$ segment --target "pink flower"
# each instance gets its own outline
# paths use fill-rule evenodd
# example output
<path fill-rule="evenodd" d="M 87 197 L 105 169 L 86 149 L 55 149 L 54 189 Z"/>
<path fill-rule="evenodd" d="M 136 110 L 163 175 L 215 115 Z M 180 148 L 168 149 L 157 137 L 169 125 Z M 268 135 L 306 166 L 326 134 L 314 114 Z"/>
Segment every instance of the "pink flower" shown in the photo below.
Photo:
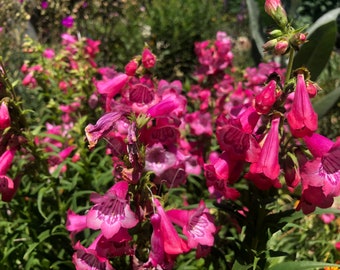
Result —
<path fill-rule="evenodd" d="M 54 58 L 55 54 L 54 50 L 49 48 L 48 48 L 44 50 L 43 55 L 44 58 L 50 59 Z"/>
<path fill-rule="evenodd" d="M 214 242 L 214 235 L 216 232 L 216 228 L 213 222 L 213 218 L 206 207 L 204 202 L 200 201 L 198 208 L 193 210 L 184 210 L 174 209 L 166 211 L 167 216 L 169 217 L 171 221 L 183 228 L 183 234 L 187 237 L 188 241 L 188 246 L 191 248 L 197 248 L 198 245 L 207 246 L 213 246 Z"/>
<path fill-rule="evenodd" d="M 287 15 L 282 5 L 280 0 L 266 0 L 264 8 L 266 13 L 271 16 L 278 25 L 282 28 L 284 28 L 287 24 L 288 22 Z"/>
<path fill-rule="evenodd" d="M 74 24 L 74 20 L 72 16 L 68 16 L 62 19 L 62 25 L 67 28 L 72 28 Z"/>
<path fill-rule="evenodd" d="M 5 129 L 11 125 L 11 120 L 7 104 L 4 102 L 2 102 L 0 108 L 0 129 Z"/>
<path fill-rule="evenodd" d="M 113 270 L 115 269 L 110 265 L 110 264 L 108 259 L 103 257 L 99 256 L 96 250 L 91 248 L 86 248 L 81 245 L 78 241 L 74 247 L 76 251 L 73 256 L 72 259 L 74 266 L 75 264 L 76 270 Z"/>
<path fill-rule="evenodd" d="M 160 230 L 163 238 L 164 244 L 164 252 L 168 254 L 176 255 L 188 252 L 190 248 L 188 246 L 186 242 L 181 238 L 179 236 L 175 229 L 166 213 L 160 203 L 157 199 L 154 199 L 154 203 L 156 207 L 158 215 L 160 216 Z"/>
<path fill-rule="evenodd" d="M 171 269 L 173 265 L 174 261 L 174 260 L 171 255 L 167 254 L 166 253 L 164 249 L 164 238 L 161 229 L 161 216 L 156 213 L 151 216 L 150 221 L 152 225 L 153 229 L 153 231 L 151 237 L 151 249 L 149 254 L 149 258 L 148 261 L 142 266 L 147 268 L 160 266 L 162 270 L 163 269 Z"/>
<path fill-rule="evenodd" d="M 104 237 L 104 236 L 101 232 L 91 245 L 92 248 L 96 250 L 98 255 L 106 258 L 111 257 L 121 256 L 128 255 L 132 255 L 134 254 L 134 250 L 130 247 L 129 243 L 132 239 L 132 238 L 129 234 L 127 229 L 125 228 L 120 228 L 119 232 L 112 237 L 108 239 Z"/>
<path fill-rule="evenodd" d="M 214 152 L 210 153 L 209 159 L 210 163 L 204 165 L 204 173 L 209 192 L 216 197 L 219 202 L 222 198 L 227 200 L 230 199 L 235 200 L 239 197 L 240 193 L 235 189 L 228 186 L 228 184 L 232 183 L 238 179 L 242 171 L 243 167 L 243 161 L 238 161 L 228 154 L 230 153 L 224 151 L 221 155 Z"/>
<path fill-rule="evenodd" d="M 276 82 L 275 80 L 271 80 L 255 98 L 255 108 L 258 113 L 265 114 L 269 113 L 272 107 L 276 101 L 278 94 L 277 96 L 276 89 Z"/>
<path fill-rule="evenodd" d="M 14 196 L 19 184 L 19 179 L 14 180 L 14 181 L 9 177 L 4 175 L 0 175 L 0 192 L 2 201 L 9 202 L 12 200 L 13 196 Z"/>
<path fill-rule="evenodd" d="M 331 206 L 334 200 L 333 198 L 340 195 L 340 140 L 337 140 L 332 146 L 329 139 L 317 134 L 313 134 L 313 136 L 304 138 L 307 146 L 311 151 L 314 156 L 314 159 L 305 163 L 301 170 L 302 193 L 300 203 L 297 209 L 301 209 L 306 214 L 313 212 L 316 207 L 327 208 Z"/>
<path fill-rule="evenodd" d="M 317 130 L 318 122 L 318 117 L 313 108 L 307 91 L 306 86 L 304 79 L 304 74 L 298 74 L 297 76 L 296 89 L 293 102 L 290 110 L 287 115 L 288 123 L 293 136 L 298 137 L 310 136 L 314 132 Z"/>
<path fill-rule="evenodd" d="M 154 67 L 156 63 L 156 56 L 154 54 L 153 55 L 149 49 L 145 48 L 142 53 L 142 63 L 144 67 L 148 69 Z"/>
<path fill-rule="evenodd" d="M 97 121 L 95 125 L 90 124 L 86 126 L 85 131 L 86 137 L 89 143 L 89 148 L 92 148 L 97 144 L 98 140 L 105 136 L 107 134 L 114 129 L 115 123 L 122 118 L 123 114 L 123 112 L 112 112 L 105 114 Z"/>
<path fill-rule="evenodd" d="M 43 9 L 47 9 L 49 5 L 48 2 L 49 1 L 42 1 L 41 4 L 41 8 Z"/>
<path fill-rule="evenodd" d="M 192 113 L 187 113 L 185 116 L 185 120 L 189 127 L 193 135 L 199 136 L 200 135 L 206 135 L 211 136 L 213 132 L 212 129 L 211 117 L 210 113 L 206 112 L 197 111 Z"/>
<path fill-rule="evenodd" d="M 16 152 L 16 148 L 9 148 L 11 149 L 7 149 L 0 157 L 0 175 L 5 175 L 9 169 L 11 165 Z"/>
<path fill-rule="evenodd" d="M 128 183 L 124 181 L 120 181 L 115 184 L 105 195 L 101 196 L 98 194 L 93 194 L 90 200 L 96 204 L 91 208 L 87 214 L 87 226 L 92 229 L 101 229 L 103 235 L 107 238 L 111 238 L 119 231 L 121 227 L 126 228 L 132 228 L 139 222 L 135 215 L 130 208 L 129 203 L 127 196 L 128 190 Z"/>
<path fill-rule="evenodd" d="M 231 157 L 235 160 L 244 160 L 249 162 L 253 162 L 257 161 L 259 155 L 260 149 L 258 143 L 253 135 L 251 134 L 260 116 L 255 112 L 255 114 L 249 110 L 246 110 L 245 116 L 244 118 L 242 113 L 237 119 L 227 119 L 221 115 L 217 120 L 216 137 L 221 150 L 228 152 Z"/>
<path fill-rule="evenodd" d="M 134 59 L 130 61 L 125 67 L 125 71 L 126 75 L 130 76 L 134 76 L 136 71 L 138 67 L 138 62 Z"/>
<path fill-rule="evenodd" d="M 274 118 L 271 123 L 271 126 L 264 143 L 261 152 L 260 156 L 258 161 L 251 164 L 248 172 L 245 177 L 253 182 L 260 189 L 265 190 L 271 187 L 280 188 L 281 184 L 278 178 L 280 173 L 279 154 L 279 134 L 278 127 L 279 129 L 280 118 Z"/>
<path fill-rule="evenodd" d="M 162 145 L 163 144 L 157 143 L 148 148 L 147 146 L 145 153 L 145 170 L 152 171 L 156 174 L 155 175 L 159 176 L 166 170 L 172 167 L 176 164 L 176 157 L 173 153 L 166 151 Z"/>
<path fill-rule="evenodd" d="M 168 95 L 167 97 L 163 99 L 158 103 L 148 108 L 147 112 L 145 113 L 149 116 L 153 117 L 164 116 L 162 117 L 167 116 L 179 107 L 180 103 L 180 102 L 175 95 Z"/>
<path fill-rule="evenodd" d="M 102 42 L 98 40 L 94 40 L 87 38 L 86 41 L 85 51 L 90 57 L 94 58 L 95 56 L 99 51 L 99 47 L 101 43 Z"/>

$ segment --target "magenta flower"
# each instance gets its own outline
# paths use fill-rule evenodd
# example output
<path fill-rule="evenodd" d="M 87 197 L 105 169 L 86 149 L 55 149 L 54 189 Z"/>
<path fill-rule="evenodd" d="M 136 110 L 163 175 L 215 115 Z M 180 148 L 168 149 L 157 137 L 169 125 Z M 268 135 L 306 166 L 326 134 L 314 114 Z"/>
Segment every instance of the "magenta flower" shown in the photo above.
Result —
<path fill-rule="evenodd" d="M 85 131 L 86 137 L 89 143 L 89 148 L 92 148 L 97 144 L 98 140 L 105 136 L 108 133 L 113 130 L 116 122 L 122 118 L 123 114 L 123 112 L 111 112 L 106 114 L 105 114 L 99 119 L 98 120 L 95 125 L 90 124 L 86 126 Z"/>
<path fill-rule="evenodd" d="M 148 148 L 147 146 L 145 153 L 145 170 L 151 171 L 155 173 L 155 175 L 159 176 L 166 170 L 172 167 L 176 164 L 176 157 L 173 153 L 166 151 L 162 145 L 163 144 L 157 143 Z"/>
<path fill-rule="evenodd" d="M 130 61 L 125 67 L 125 71 L 126 75 L 130 76 L 134 76 L 138 67 L 138 62 L 134 59 Z"/>
<path fill-rule="evenodd" d="M 62 19 L 62 25 L 67 28 L 72 28 L 74 24 L 74 20 L 72 16 L 68 16 Z"/>
<path fill-rule="evenodd" d="M 73 256 L 72 259 L 73 263 L 75 266 L 77 270 L 114 270 L 114 269 L 110 264 L 108 259 L 104 257 L 102 257 L 98 255 L 96 250 L 91 248 L 86 248 L 81 245 L 78 241 L 74 247 L 76 251 Z"/>
<path fill-rule="evenodd" d="M 330 140 L 327 138 L 317 134 L 312 135 L 314 136 L 304 138 L 306 144 L 314 156 L 314 159 L 305 163 L 301 170 L 302 195 L 298 209 L 301 209 L 306 214 L 313 212 L 316 207 L 327 208 L 331 206 L 334 200 L 333 198 L 340 195 L 340 140 L 337 140 L 330 148 Z"/>
<path fill-rule="evenodd" d="M 126 228 L 121 227 L 119 231 L 112 237 L 108 239 L 101 233 L 98 236 L 90 246 L 94 246 L 94 248 L 97 252 L 97 254 L 103 257 L 112 257 L 128 255 L 133 255 L 134 251 L 129 244 L 129 243 L 132 239 Z"/>
<path fill-rule="evenodd" d="M 12 162 L 16 152 L 16 148 L 9 148 L 11 149 L 7 149 L 0 157 L 0 175 L 5 175 L 11 166 Z"/>
<path fill-rule="evenodd" d="M 242 121 L 243 118 L 241 117 L 237 119 L 226 119 L 222 116 L 217 119 L 217 125 L 216 134 L 218 143 L 220 146 L 221 150 L 228 152 L 231 157 L 235 160 L 244 160 L 250 162 L 254 162 L 258 160 L 260 149 L 258 143 L 253 135 L 248 132 L 252 130 L 251 126 L 255 127 L 248 121 L 252 118 L 250 116 L 247 121 Z M 256 120 L 257 122 L 258 116 Z M 244 123 L 247 122 L 248 124 Z"/>
<path fill-rule="evenodd" d="M 272 186 L 276 188 L 282 187 L 278 177 L 280 173 L 279 154 L 279 132 L 278 130 L 280 122 L 280 118 L 274 118 L 271 123 L 271 126 L 264 143 L 261 152 L 260 156 L 258 161 L 251 164 L 248 172 L 245 177 L 253 182 L 259 189 L 264 190 L 268 189 Z"/>
<path fill-rule="evenodd" d="M 160 266 L 162 270 L 163 269 L 171 269 L 173 264 L 173 260 L 169 254 L 166 254 L 164 248 L 164 240 L 163 235 L 161 229 L 161 216 L 156 213 L 151 216 L 150 221 L 152 225 L 153 229 L 153 231 L 151 237 L 151 249 L 149 254 L 149 258 L 148 261 L 142 266 L 147 268 Z"/>
<path fill-rule="evenodd" d="M 291 106 L 291 110 L 288 112 L 287 117 L 288 123 L 293 136 L 298 137 L 310 136 L 314 132 L 317 130 L 318 122 L 318 117 L 313 108 L 307 91 L 306 86 L 304 79 L 304 74 L 298 74 L 297 77 L 296 88 L 293 102 Z"/>
<path fill-rule="evenodd" d="M 44 50 L 43 55 L 44 58 L 50 59 L 54 58 L 55 54 L 55 51 L 52 49 L 48 48 Z"/>
<path fill-rule="evenodd" d="M 126 228 L 132 228 L 139 222 L 135 215 L 130 208 L 129 203 L 127 196 L 128 190 L 128 183 L 124 181 L 120 181 L 115 184 L 105 195 L 101 196 L 98 194 L 93 194 L 90 200 L 96 204 L 91 208 L 87 214 L 87 223 L 88 227 L 95 230 L 100 228 L 105 238 L 111 238 L 119 231 L 121 227 Z"/>
<path fill-rule="evenodd" d="M 183 234 L 187 237 L 188 243 L 189 248 L 197 248 L 198 245 L 207 246 L 213 246 L 214 242 L 214 235 L 216 232 L 216 228 L 213 222 L 213 218 L 206 207 L 204 202 L 201 201 L 197 209 L 191 210 L 185 210 L 173 209 L 165 212 L 171 221 L 183 228 Z"/>
<path fill-rule="evenodd" d="M 156 57 L 149 49 L 145 48 L 142 53 L 142 63 L 144 67 L 148 69 L 154 67 L 156 63 Z"/>
<path fill-rule="evenodd" d="M 15 193 L 16 189 L 14 181 L 9 177 L 4 175 L 0 175 L 0 192 L 2 201 L 9 202 L 13 197 Z"/>
<path fill-rule="evenodd" d="M 149 108 L 148 109 L 146 114 L 149 116 L 153 117 L 164 116 L 162 117 L 167 116 L 180 106 L 180 102 L 175 95 L 168 95 L 167 97 L 163 99 L 158 103 L 154 105 Z"/>
<path fill-rule="evenodd" d="M 160 217 L 160 229 L 164 242 L 164 249 L 165 253 L 169 254 L 176 255 L 188 252 L 190 248 L 188 246 L 186 242 L 181 238 L 179 236 L 175 229 L 166 213 L 160 203 L 157 199 L 154 199 L 155 207 L 156 205 L 157 212 Z"/>
<path fill-rule="evenodd" d="M 2 102 L 0 108 L 0 129 L 5 129 L 11 125 L 11 120 L 7 104 L 4 102 Z"/>
<path fill-rule="evenodd" d="M 276 101 L 278 94 L 277 96 L 276 89 L 276 82 L 275 80 L 271 80 L 255 98 L 255 108 L 258 113 L 265 114 L 269 113 L 272 107 Z"/>
<path fill-rule="evenodd" d="M 266 13 L 271 16 L 276 23 L 282 28 L 284 28 L 287 24 L 288 22 L 287 15 L 282 5 L 280 0 L 266 0 L 264 8 Z"/>
<path fill-rule="evenodd" d="M 41 4 L 41 8 L 43 9 L 47 9 L 49 5 L 48 1 L 42 1 Z"/>

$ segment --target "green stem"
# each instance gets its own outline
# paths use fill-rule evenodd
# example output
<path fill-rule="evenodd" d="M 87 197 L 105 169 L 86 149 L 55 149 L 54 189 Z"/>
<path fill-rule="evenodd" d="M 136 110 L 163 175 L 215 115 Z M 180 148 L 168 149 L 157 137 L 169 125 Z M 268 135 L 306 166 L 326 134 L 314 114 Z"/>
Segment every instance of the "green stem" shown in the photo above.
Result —
<path fill-rule="evenodd" d="M 289 60 L 286 73 L 285 82 L 285 86 L 286 86 L 288 81 L 289 81 L 292 71 L 294 58 L 294 54 L 295 52 L 293 48 L 290 48 L 289 56 Z"/>

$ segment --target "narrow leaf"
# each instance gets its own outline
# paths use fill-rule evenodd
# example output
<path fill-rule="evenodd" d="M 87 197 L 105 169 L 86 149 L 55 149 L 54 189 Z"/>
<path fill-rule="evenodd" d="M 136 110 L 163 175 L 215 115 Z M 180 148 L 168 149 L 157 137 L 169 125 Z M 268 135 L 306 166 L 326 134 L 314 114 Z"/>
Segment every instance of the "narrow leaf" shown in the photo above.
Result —
<path fill-rule="evenodd" d="M 336 40 L 337 28 L 335 21 L 331 21 L 321 26 L 314 31 L 308 38 L 309 42 L 305 43 L 301 48 L 297 54 L 294 60 L 294 69 L 304 66 L 310 71 L 311 75 L 311 80 L 315 81 L 322 71 L 328 62 L 330 55 L 334 48 L 334 45 Z"/>
<path fill-rule="evenodd" d="M 321 262 L 305 261 L 293 261 L 289 262 L 283 262 L 273 266 L 274 267 L 270 267 L 269 270 L 288 270 L 286 269 L 293 270 L 313 269 L 335 266 L 340 266 L 336 264 L 325 263 Z"/>
<path fill-rule="evenodd" d="M 314 109 L 320 118 L 326 115 L 329 110 L 336 104 L 340 97 L 340 87 L 333 90 L 333 91 L 324 96 L 318 100 L 313 104 Z"/>

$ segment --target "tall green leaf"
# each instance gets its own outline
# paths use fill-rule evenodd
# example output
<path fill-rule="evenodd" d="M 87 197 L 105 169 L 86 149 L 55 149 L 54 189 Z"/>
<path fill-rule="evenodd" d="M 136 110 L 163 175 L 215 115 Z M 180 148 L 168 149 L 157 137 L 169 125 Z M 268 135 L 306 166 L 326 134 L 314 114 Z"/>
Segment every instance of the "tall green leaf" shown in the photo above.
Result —
<path fill-rule="evenodd" d="M 335 89 L 334 90 L 321 98 L 316 102 L 313 105 L 313 106 L 319 117 L 320 118 L 326 115 L 329 110 L 334 106 L 339 99 L 340 97 L 340 87 Z"/>
<path fill-rule="evenodd" d="M 307 67 L 311 73 L 311 79 L 315 81 L 326 65 L 333 50 L 336 39 L 337 31 L 336 18 L 339 13 L 340 15 L 340 7 L 327 13 L 323 16 L 308 29 L 309 34 L 308 38 L 309 42 L 305 43 L 297 54 L 295 58 L 293 67 L 296 68 L 303 66 Z"/>
<path fill-rule="evenodd" d="M 293 270 L 313 269 L 317 269 L 322 268 L 327 266 L 331 267 L 332 266 L 338 266 L 340 265 L 320 262 L 306 261 L 292 261 L 290 262 L 286 262 L 280 263 L 274 266 L 269 268 L 269 270 L 288 270 L 286 269 Z"/>

